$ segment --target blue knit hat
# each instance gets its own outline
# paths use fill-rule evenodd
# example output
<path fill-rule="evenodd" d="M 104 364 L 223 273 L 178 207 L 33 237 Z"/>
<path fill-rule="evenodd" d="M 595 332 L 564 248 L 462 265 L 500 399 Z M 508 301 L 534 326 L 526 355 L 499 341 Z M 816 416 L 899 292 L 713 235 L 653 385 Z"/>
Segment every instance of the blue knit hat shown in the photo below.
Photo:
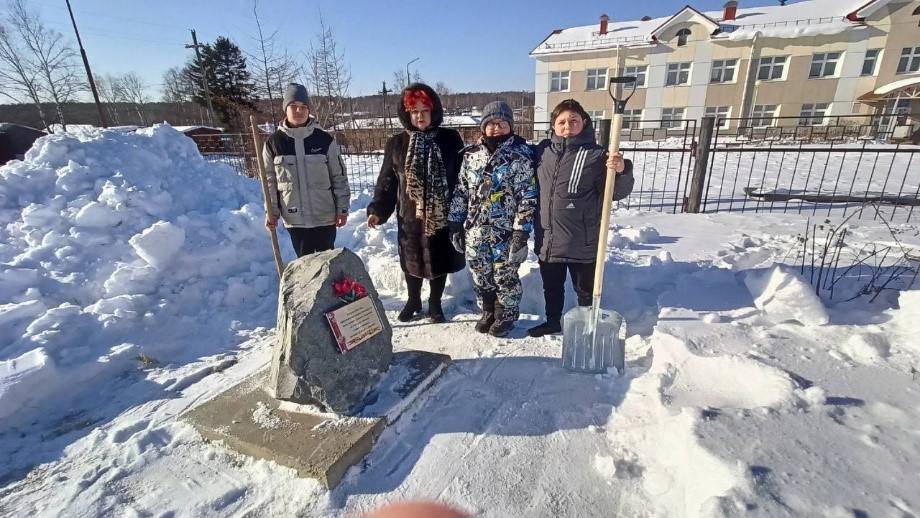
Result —
<path fill-rule="evenodd" d="M 485 126 L 490 120 L 497 119 L 505 120 L 513 128 L 514 124 L 513 117 L 513 110 L 505 101 L 493 101 L 486 105 L 483 111 L 480 123 L 481 131 L 485 132 Z"/>

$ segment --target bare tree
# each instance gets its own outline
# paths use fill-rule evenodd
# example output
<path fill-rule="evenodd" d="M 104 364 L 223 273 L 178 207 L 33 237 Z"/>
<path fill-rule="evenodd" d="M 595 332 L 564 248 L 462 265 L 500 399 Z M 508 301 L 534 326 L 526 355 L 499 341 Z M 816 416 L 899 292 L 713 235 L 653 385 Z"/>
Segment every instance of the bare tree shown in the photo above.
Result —
<path fill-rule="evenodd" d="M 37 14 L 27 9 L 23 0 L 12 0 L 10 7 L 10 23 L 18 33 L 28 51 L 30 67 L 34 69 L 40 81 L 41 90 L 54 103 L 62 129 L 66 132 L 66 121 L 63 108 L 65 104 L 73 100 L 76 93 L 85 89 L 84 83 L 80 80 L 75 60 L 76 53 L 65 41 L 62 34 L 45 26 Z"/>
<path fill-rule="evenodd" d="M 141 126 L 147 126 L 148 122 L 144 106 L 149 100 L 146 91 L 146 84 L 134 71 L 121 76 L 120 87 L 126 101 L 132 104 Z"/>
<path fill-rule="evenodd" d="M 106 74 L 95 77 L 96 84 L 100 99 L 104 103 L 108 117 L 112 124 L 116 125 L 120 125 L 120 113 L 118 108 L 119 104 L 125 102 L 123 94 L 120 85 L 120 78 L 111 74 Z"/>
<path fill-rule="evenodd" d="M 277 29 L 268 35 L 264 32 L 258 10 L 258 0 L 253 0 L 253 12 L 258 34 L 255 39 L 258 49 L 253 53 L 247 52 L 253 65 L 253 76 L 257 79 L 254 92 L 258 99 L 268 99 L 271 121 L 280 120 L 276 113 L 276 98 L 280 96 L 285 84 L 292 82 L 297 75 L 300 67 L 289 55 L 286 50 L 281 51 L 277 50 Z"/>
<path fill-rule="evenodd" d="M 162 83 L 162 101 L 171 104 L 175 105 L 176 115 L 175 123 L 180 123 L 184 121 L 184 116 L 185 112 L 184 105 L 192 100 L 192 96 L 195 86 L 189 83 L 187 75 L 183 74 L 179 67 L 172 67 L 163 74 Z"/>
<path fill-rule="evenodd" d="M 335 123 L 343 110 L 351 81 L 351 73 L 345 61 L 344 53 L 339 50 L 332 27 L 326 25 L 321 13 L 319 14 L 320 31 L 317 35 L 316 42 L 307 54 L 308 77 L 316 96 L 313 104 L 317 119 L 323 127 L 328 127 L 330 122 Z"/>
<path fill-rule="evenodd" d="M 407 77 L 403 70 L 398 69 L 393 72 L 393 80 L 392 87 L 393 91 L 399 94 L 406 88 L 407 84 Z"/>
<path fill-rule="evenodd" d="M 40 90 L 41 88 L 35 67 L 27 60 L 24 50 L 15 39 L 14 35 L 5 24 L 0 24 L 0 94 L 14 102 L 30 101 L 35 107 L 40 120 L 46 131 L 50 132 L 50 127 L 41 100 Z"/>

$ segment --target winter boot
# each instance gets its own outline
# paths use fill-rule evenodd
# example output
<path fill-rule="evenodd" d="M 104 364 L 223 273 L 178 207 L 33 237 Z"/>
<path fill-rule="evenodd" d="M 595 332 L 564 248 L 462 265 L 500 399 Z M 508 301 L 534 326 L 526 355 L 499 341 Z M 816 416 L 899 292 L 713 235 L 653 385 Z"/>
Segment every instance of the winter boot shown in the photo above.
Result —
<path fill-rule="evenodd" d="M 447 322 L 442 308 L 440 299 L 435 300 L 430 298 L 428 305 L 428 310 L 427 317 L 430 323 L 442 323 Z"/>
<path fill-rule="evenodd" d="M 495 292 L 491 291 L 482 293 L 482 314 L 475 326 L 475 330 L 480 333 L 488 333 L 495 320 L 495 308 L 496 296 Z"/>
<path fill-rule="evenodd" d="M 545 335 L 558 333 L 562 331 L 561 325 L 559 316 L 554 318 L 548 316 L 547 321 L 531 328 L 527 332 L 530 337 L 541 337 Z"/>
<path fill-rule="evenodd" d="M 409 299 L 404 307 L 400 312 L 397 318 L 401 322 L 408 322 L 412 320 L 422 309 L 422 305 L 420 300 L 415 299 Z"/>
<path fill-rule="evenodd" d="M 508 312 L 506 312 L 504 307 L 500 303 L 496 303 L 494 313 L 493 313 L 495 320 L 488 331 L 489 334 L 496 337 L 503 337 L 507 335 L 513 327 L 516 319 Z"/>

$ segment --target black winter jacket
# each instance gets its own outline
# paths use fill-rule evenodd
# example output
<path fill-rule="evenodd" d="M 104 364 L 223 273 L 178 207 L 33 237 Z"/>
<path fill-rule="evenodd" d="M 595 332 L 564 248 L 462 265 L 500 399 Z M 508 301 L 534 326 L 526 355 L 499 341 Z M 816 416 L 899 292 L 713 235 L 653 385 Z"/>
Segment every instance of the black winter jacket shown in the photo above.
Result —
<path fill-rule="evenodd" d="M 401 122 L 407 130 L 394 135 L 387 142 L 382 166 L 378 177 L 372 202 L 367 207 L 367 215 L 376 215 L 383 224 L 395 211 L 397 216 L 398 239 L 400 262 L 403 271 L 415 277 L 430 279 L 461 270 L 465 265 L 464 256 L 456 251 L 450 241 L 448 227 L 443 228 L 430 237 L 425 236 L 423 222 L 416 218 L 416 205 L 408 196 L 405 187 L 405 161 L 410 137 L 408 130 L 415 130 L 399 96 L 398 114 Z M 414 84 L 407 88 L 424 89 L 434 103 L 431 126 L 425 131 L 436 131 L 435 143 L 439 146 L 447 175 L 448 192 L 448 203 L 456 185 L 462 158 L 460 154 L 465 145 L 457 130 L 439 127 L 443 120 L 443 108 L 437 95 L 428 85 Z"/>
<path fill-rule="evenodd" d="M 576 137 L 566 138 L 555 136 L 540 143 L 537 147 L 535 156 L 538 161 L 537 178 L 539 189 L 539 215 L 535 229 L 535 249 L 540 260 L 546 262 L 561 262 L 590 263 L 596 260 L 601 215 L 606 177 L 607 150 L 596 143 L 593 127 L 587 125 Z M 631 193 L 633 187 L 632 162 L 627 159 L 625 172 L 616 175 L 614 200 L 623 199 Z"/>

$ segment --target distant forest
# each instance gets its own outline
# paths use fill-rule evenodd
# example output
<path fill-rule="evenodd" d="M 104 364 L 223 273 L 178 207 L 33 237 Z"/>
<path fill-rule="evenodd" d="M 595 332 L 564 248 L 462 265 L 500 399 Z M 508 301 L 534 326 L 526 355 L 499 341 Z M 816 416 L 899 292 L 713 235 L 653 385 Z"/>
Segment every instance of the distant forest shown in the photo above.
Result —
<path fill-rule="evenodd" d="M 167 122 L 173 125 L 210 125 L 206 108 L 194 102 L 178 103 L 153 102 L 141 104 L 129 103 L 103 103 L 109 126 L 130 125 L 143 125 L 145 120 L 151 123 Z M 441 96 L 447 114 L 456 115 L 482 107 L 489 102 L 496 100 L 504 100 L 515 109 L 516 114 L 522 114 L 521 121 L 532 120 L 532 110 L 534 102 L 534 92 L 500 92 L 449 93 Z M 344 114 L 358 118 L 394 116 L 398 100 L 396 94 L 388 94 L 385 105 L 383 95 L 360 96 L 346 99 Z M 11 122 L 42 129 L 42 124 L 35 104 L 0 104 L 0 122 Z M 99 124 L 98 112 L 94 103 L 64 103 L 63 109 L 68 124 Z M 266 101 L 257 101 L 255 106 L 257 117 L 264 120 L 270 118 L 270 104 Z M 54 113 L 54 105 L 48 104 L 45 108 L 46 113 Z M 214 126 L 221 126 L 220 122 L 215 121 Z M 280 114 L 280 107 L 273 111 Z"/>

